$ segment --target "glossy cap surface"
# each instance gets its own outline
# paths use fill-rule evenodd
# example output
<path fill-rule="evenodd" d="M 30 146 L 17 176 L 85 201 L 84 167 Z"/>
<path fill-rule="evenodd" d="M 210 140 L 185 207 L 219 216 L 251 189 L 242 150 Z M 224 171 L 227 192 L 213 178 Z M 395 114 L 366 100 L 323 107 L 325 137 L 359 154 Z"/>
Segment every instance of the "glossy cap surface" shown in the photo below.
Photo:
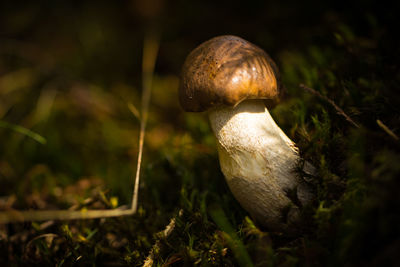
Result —
<path fill-rule="evenodd" d="M 186 111 L 199 112 L 204 111 L 214 106 L 222 104 L 234 106 L 246 99 L 274 99 L 278 97 L 280 84 L 278 71 L 276 65 L 268 55 L 262 49 L 251 43 L 239 37 L 227 35 L 213 38 L 203 43 L 192 51 L 187 57 L 184 63 L 182 70 L 179 88 L 179 98 L 182 108 Z"/>

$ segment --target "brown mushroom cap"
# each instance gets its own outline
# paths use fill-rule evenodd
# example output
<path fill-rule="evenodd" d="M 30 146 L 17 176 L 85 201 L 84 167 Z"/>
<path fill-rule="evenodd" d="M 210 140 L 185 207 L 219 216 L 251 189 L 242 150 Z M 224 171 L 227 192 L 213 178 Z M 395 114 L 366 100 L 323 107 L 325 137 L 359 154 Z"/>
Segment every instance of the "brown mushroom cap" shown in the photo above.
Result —
<path fill-rule="evenodd" d="M 273 99 L 278 97 L 280 88 L 279 76 L 277 68 L 275 64 L 265 51 L 253 44 L 237 36 L 226 35 L 213 38 L 203 43 L 192 51 L 187 57 L 184 63 L 181 75 L 179 90 L 179 98 L 182 108 L 186 111 L 199 112 L 204 111 L 216 105 L 222 104 L 234 106 L 246 99 Z"/>

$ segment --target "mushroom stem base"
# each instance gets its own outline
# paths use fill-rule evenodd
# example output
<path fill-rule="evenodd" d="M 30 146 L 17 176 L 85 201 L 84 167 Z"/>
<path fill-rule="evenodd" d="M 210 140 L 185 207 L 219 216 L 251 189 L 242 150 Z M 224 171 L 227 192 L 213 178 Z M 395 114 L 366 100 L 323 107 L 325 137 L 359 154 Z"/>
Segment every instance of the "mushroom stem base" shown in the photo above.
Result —
<path fill-rule="evenodd" d="M 218 150 L 221 169 L 233 194 L 245 210 L 247 210 L 258 223 L 273 229 L 282 229 L 297 221 L 299 216 L 299 207 L 307 203 L 312 197 L 311 191 L 295 170 L 299 163 L 300 159 L 297 149 L 294 144 L 275 123 L 262 100 L 246 100 L 234 107 L 225 106 L 213 109 L 209 115 L 212 128 L 217 139 Z"/>

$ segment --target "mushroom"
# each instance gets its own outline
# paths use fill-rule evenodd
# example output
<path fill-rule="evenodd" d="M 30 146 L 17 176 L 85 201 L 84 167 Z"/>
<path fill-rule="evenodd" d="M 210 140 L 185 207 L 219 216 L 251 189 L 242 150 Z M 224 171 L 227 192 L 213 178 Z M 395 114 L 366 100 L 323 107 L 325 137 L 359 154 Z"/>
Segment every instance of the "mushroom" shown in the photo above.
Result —
<path fill-rule="evenodd" d="M 295 172 L 301 161 L 298 150 L 293 141 L 289 139 L 272 118 L 265 104 L 266 99 L 277 99 L 280 94 L 280 81 L 277 67 L 270 57 L 259 47 L 239 37 L 227 35 L 213 38 L 205 42 L 196 48 L 187 56 L 182 69 L 179 90 L 179 98 L 181 106 L 185 111 L 194 112 L 208 111 L 210 123 L 217 140 L 217 146 L 221 170 L 225 177 L 231 191 L 240 204 L 260 225 L 277 230 L 284 230 L 299 220 L 300 208 L 312 199 L 313 195 L 309 185 Z"/>

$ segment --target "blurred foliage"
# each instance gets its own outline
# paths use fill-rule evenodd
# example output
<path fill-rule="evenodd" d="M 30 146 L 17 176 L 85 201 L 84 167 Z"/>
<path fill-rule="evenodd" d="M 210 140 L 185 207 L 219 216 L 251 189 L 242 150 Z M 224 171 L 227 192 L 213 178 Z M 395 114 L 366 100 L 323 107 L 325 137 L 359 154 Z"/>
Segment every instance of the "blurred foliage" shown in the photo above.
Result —
<path fill-rule="evenodd" d="M 138 212 L 134 217 L 58 222 L 53 221 L 0 225 L 0 265 L 15 265 L 142 265 L 157 239 L 161 245 L 155 254 L 156 265 L 277 266 L 394 266 L 399 264 L 398 253 L 400 246 L 399 142 L 378 124 L 378 119 L 396 135 L 400 134 L 399 53 L 400 49 L 395 26 L 398 6 L 369 1 L 350 1 L 345 4 L 332 1 L 247 1 L 198 1 L 134 0 L 128 1 L 42 1 L 27 3 L 4 1 L 0 4 L 0 124 L 0 210 L 25 209 L 96 209 L 130 205 L 138 146 L 139 120 L 130 111 L 140 110 L 141 88 L 141 61 L 144 34 L 157 30 L 161 36 L 145 143 Z M 317 200 L 304 210 L 304 222 L 295 236 L 271 232 L 256 226 L 232 196 L 219 169 L 214 139 L 205 114 L 186 114 L 178 107 L 177 94 L 180 68 L 186 55 L 199 43 L 221 34 L 237 34 L 265 49 L 280 67 L 287 97 L 270 112 L 281 127 L 298 145 L 304 158 L 316 167 L 318 175 L 311 180 L 317 191 Z M 361 128 L 356 128 L 342 117 L 330 103 L 298 87 L 302 83 L 313 88 L 342 108 Z M 172 218 L 177 218 L 172 235 L 165 239 L 159 234 Z M 33 136 L 45 138 L 46 144 L 35 141 Z"/>

